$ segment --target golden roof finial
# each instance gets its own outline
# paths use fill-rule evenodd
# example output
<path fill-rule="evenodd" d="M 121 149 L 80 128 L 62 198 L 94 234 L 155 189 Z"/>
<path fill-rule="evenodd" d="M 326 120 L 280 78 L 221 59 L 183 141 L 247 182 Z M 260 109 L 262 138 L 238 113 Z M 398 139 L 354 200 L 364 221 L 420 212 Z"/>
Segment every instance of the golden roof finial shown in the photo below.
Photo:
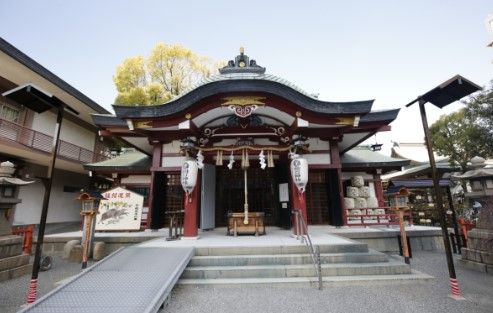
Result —
<path fill-rule="evenodd" d="M 240 54 L 244 54 L 244 47 L 240 47 Z"/>

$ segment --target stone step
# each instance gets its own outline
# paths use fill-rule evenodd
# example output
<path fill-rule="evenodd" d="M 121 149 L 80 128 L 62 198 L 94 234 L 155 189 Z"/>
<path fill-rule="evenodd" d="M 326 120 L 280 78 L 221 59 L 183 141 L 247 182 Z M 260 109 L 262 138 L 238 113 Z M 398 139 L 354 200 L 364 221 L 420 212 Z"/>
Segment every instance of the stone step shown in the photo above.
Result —
<path fill-rule="evenodd" d="M 10 269 L 2 271 L 0 271 L 0 282 L 19 277 L 24 275 L 30 272 L 32 269 L 33 264 L 32 263 Z"/>
<path fill-rule="evenodd" d="M 0 259 L 0 271 L 2 271 L 18 267 L 25 265 L 29 263 L 30 257 L 27 253 L 22 255 L 18 255 Z"/>
<path fill-rule="evenodd" d="M 313 287 L 318 287 L 318 279 L 314 277 L 286 277 L 282 278 L 232 278 L 228 279 L 224 278 L 216 279 L 190 279 L 182 278 L 177 283 L 181 285 L 189 285 L 204 286 L 209 285 L 232 286 L 244 285 L 255 286 L 280 286 Z M 342 284 L 349 285 L 353 284 L 370 283 L 374 286 L 378 281 L 387 284 L 393 282 L 401 283 L 405 282 L 426 281 L 434 278 L 432 276 L 414 270 L 409 274 L 387 275 L 365 275 L 343 276 L 327 276 L 323 277 L 323 284 L 326 288 L 327 285 L 334 285 L 341 286 Z"/>
<path fill-rule="evenodd" d="M 308 264 L 312 264 L 312 257 L 308 254 L 278 254 L 266 255 L 248 255 L 208 256 L 199 256 L 193 257 L 188 267 L 205 266 L 238 266 L 261 265 L 285 265 Z M 386 254 L 374 251 L 368 252 L 340 253 L 321 253 L 321 264 L 342 263 L 366 263 L 385 262 L 389 260 Z"/>
<path fill-rule="evenodd" d="M 195 247 L 195 256 L 210 256 L 217 255 L 215 256 L 238 255 L 261 255 L 284 254 L 304 254 L 308 252 L 306 244 L 299 244 L 297 245 L 273 246 L 249 246 L 223 247 L 219 246 L 215 247 Z M 317 245 L 320 249 L 320 253 L 341 253 L 364 252 L 368 252 L 367 244 L 354 242 L 346 244 Z"/>
<path fill-rule="evenodd" d="M 181 278 L 188 279 L 207 279 L 230 278 L 262 278 L 307 277 L 315 276 L 315 270 L 313 264 L 304 264 L 302 265 L 264 265 L 242 266 L 230 266 L 190 267 L 186 268 Z M 407 274 L 411 273 L 410 266 L 401 262 L 393 261 L 388 262 L 370 263 L 357 263 L 325 264 L 322 265 L 322 276 L 341 276 L 364 275 L 384 275 Z"/>

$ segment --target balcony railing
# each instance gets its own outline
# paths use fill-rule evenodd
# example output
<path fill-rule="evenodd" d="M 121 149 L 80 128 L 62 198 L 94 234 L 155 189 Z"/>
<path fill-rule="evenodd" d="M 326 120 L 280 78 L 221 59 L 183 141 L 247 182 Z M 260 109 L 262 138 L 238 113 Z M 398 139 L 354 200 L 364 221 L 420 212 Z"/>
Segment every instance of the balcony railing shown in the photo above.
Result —
<path fill-rule="evenodd" d="M 53 141 L 53 136 L 48 135 L 0 118 L 0 138 L 7 139 L 18 143 L 30 148 L 40 151 L 50 153 Z M 102 161 L 108 159 L 108 157 L 94 152 L 63 140 L 60 140 L 58 151 L 58 157 L 79 162 L 84 164 Z"/>

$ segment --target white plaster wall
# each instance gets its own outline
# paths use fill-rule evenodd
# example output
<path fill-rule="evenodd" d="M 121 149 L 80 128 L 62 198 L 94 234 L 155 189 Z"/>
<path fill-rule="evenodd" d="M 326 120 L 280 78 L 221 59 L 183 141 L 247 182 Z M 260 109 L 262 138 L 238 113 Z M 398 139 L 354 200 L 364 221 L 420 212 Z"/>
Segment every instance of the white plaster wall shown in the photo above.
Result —
<path fill-rule="evenodd" d="M 162 148 L 162 152 L 165 153 L 179 153 L 180 151 L 180 141 L 172 141 L 171 143 L 163 144 Z"/>
<path fill-rule="evenodd" d="M 151 182 L 151 176 L 149 175 L 131 175 L 127 177 L 121 179 L 121 183 L 124 184 L 150 184 Z"/>
<path fill-rule="evenodd" d="M 94 150 L 95 140 L 96 134 L 93 132 L 68 120 L 64 119 L 62 123 L 62 127 L 60 135 L 61 139 L 68 142 L 92 151 Z M 48 135 L 53 136 L 55 128 L 56 120 L 56 115 L 49 111 L 39 114 L 35 113 L 32 125 L 32 129 Z"/>
<path fill-rule="evenodd" d="M 331 161 L 330 154 L 326 153 L 327 154 L 306 154 L 302 155 L 307 159 L 309 165 L 324 165 L 331 164 Z"/>
<path fill-rule="evenodd" d="M 75 198 L 79 195 L 79 191 L 71 192 L 63 192 L 64 185 L 81 188 L 86 188 L 89 183 L 89 176 L 66 171 L 56 170 L 54 174 L 54 179 L 48 212 L 47 223 L 69 222 L 80 221 L 80 215 L 81 203 Z M 30 185 L 24 186 L 20 189 L 19 197 L 23 201 L 17 205 L 14 217 L 14 224 L 20 225 L 23 224 L 38 224 L 40 219 L 43 198 L 45 188 L 39 180 Z"/>
<path fill-rule="evenodd" d="M 167 168 L 182 167 L 183 161 L 184 163 L 185 157 L 183 156 L 184 157 L 179 156 L 181 157 L 163 157 L 162 160 L 162 167 Z"/>
<path fill-rule="evenodd" d="M 308 142 L 310 151 L 311 150 L 330 150 L 330 145 L 328 141 L 324 141 L 319 139 L 320 138 L 308 138 L 307 142 Z"/>

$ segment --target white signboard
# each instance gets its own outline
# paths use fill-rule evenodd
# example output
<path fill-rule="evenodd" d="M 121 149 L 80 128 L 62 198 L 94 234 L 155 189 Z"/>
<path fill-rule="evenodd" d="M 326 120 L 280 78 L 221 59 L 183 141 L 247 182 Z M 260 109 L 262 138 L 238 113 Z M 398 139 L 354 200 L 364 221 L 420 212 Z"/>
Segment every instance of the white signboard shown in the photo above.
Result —
<path fill-rule="evenodd" d="M 282 202 L 289 202 L 289 192 L 288 183 L 281 183 L 283 184 L 279 184 L 279 201 Z"/>
<path fill-rule="evenodd" d="M 100 200 L 99 209 L 96 219 L 96 231 L 121 230 L 140 230 L 142 211 L 144 197 L 136 193 L 120 187 L 118 187 L 107 191 L 102 195 L 108 200 Z"/>

